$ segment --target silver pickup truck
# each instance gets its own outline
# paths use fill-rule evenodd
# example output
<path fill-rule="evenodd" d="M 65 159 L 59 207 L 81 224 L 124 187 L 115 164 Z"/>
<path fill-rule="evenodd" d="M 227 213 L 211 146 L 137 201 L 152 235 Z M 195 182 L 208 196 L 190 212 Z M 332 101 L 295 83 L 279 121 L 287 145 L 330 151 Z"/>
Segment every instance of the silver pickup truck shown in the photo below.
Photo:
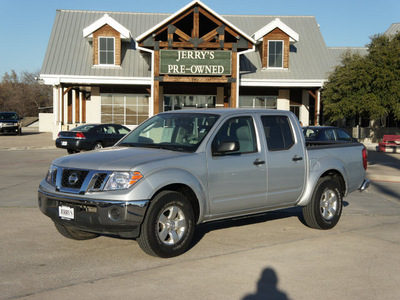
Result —
<path fill-rule="evenodd" d="M 205 222 L 297 206 L 302 206 L 305 223 L 312 228 L 329 229 L 336 225 L 341 215 L 344 197 L 350 192 L 367 189 L 369 182 L 365 178 L 367 155 L 365 147 L 358 143 L 322 144 L 306 145 L 300 125 L 295 115 L 287 111 L 272 110 L 209 109 L 205 110 L 186 110 L 162 113 L 147 120 L 111 148 L 62 157 L 53 161 L 44 180 L 39 184 L 38 203 L 42 212 L 53 220 L 56 228 L 65 237 L 82 240 L 96 237 L 101 234 L 135 238 L 143 250 L 148 254 L 161 257 L 171 257 L 183 253 L 190 245 L 196 225 Z"/>

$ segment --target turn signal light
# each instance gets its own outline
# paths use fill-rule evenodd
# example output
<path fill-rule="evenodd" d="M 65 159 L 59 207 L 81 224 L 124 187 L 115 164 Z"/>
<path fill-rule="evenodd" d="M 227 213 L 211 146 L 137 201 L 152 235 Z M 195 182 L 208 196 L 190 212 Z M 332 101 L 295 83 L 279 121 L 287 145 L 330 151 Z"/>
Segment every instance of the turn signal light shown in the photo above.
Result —
<path fill-rule="evenodd" d="M 129 184 L 132 185 L 138 181 L 142 178 L 143 178 L 143 176 L 140 172 L 136 171 L 134 171 Z"/>

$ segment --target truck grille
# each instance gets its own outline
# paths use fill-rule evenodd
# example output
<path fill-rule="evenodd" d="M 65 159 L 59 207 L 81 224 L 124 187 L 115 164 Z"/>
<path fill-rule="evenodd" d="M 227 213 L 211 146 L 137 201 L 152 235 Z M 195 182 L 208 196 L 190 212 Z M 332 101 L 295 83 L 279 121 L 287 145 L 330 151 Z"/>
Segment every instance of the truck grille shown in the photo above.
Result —
<path fill-rule="evenodd" d="M 85 179 L 89 172 L 87 171 L 78 170 L 72 169 L 64 169 L 62 175 L 62 180 L 61 182 L 63 187 L 71 188 L 80 189 Z"/>
<path fill-rule="evenodd" d="M 54 185 L 56 185 L 58 190 L 64 192 L 68 193 L 83 194 L 87 192 L 96 192 L 102 190 L 111 172 L 105 171 L 83 170 L 62 168 L 58 167 L 53 171 L 51 180 Z"/>

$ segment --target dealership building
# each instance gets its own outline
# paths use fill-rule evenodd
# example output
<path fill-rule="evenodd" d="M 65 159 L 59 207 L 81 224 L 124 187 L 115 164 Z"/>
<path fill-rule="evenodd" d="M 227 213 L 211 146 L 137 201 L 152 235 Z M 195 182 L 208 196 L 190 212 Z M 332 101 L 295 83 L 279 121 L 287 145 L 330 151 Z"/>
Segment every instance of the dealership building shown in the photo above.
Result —
<path fill-rule="evenodd" d="M 280 109 L 293 111 L 304 125 L 320 123 L 320 93 L 328 74 L 338 62 L 338 50 L 326 46 L 314 16 L 220 15 L 200 1 L 195 0 L 173 14 L 159 13 L 112 12 L 64 10 L 58 9 L 40 75 L 41 81 L 53 87 L 53 113 L 40 115 L 40 130 L 56 132 L 75 127 L 83 123 L 118 123 L 133 128 L 146 119 L 160 112 L 173 110 L 223 107 L 242 108 Z"/>

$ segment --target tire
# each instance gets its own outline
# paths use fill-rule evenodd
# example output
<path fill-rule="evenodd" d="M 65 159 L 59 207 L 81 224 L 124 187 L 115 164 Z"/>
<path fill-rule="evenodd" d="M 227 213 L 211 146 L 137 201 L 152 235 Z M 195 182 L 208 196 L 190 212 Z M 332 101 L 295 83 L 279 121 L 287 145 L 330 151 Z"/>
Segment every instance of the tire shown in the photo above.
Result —
<path fill-rule="evenodd" d="M 324 229 L 324 230 L 333 228 L 338 222 L 342 213 L 343 199 L 339 183 L 330 177 L 325 177 L 319 179 L 311 199 L 307 206 L 303 207 L 303 215 L 305 222 L 309 227 L 317 229 Z"/>
<path fill-rule="evenodd" d="M 71 149 L 67 149 L 68 154 L 74 154 L 79 152 L 79 151 Z"/>
<path fill-rule="evenodd" d="M 102 146 L 101 142 L 96 142 L 92 148 L 92 150 L 95 150 L 103 148 L 103 144 Z"/>
<path fill-rule="evenodd" d="M 195 225 L 194 214 L 192 206 L 188 199 L 180 193 L 172 191 L 163 191 L 157 195 L 152 201 L 141 228 L 140 236 L 136 239 L 139 245 L 144 252 L 150 255 L 165 258 L 177 256 L 183 253 L 189 246 L 193 237 Z"/>
<path fill-rule="evenodd" d="M 92 239 L 98 237 L 98 234 L 86 232 L 70 228 L 70 227 L 62 225 L 58 223 L 54 223 L 55 226 L 59 233 L 65 237 L 70 239 L 79 240 L 85 240 Z"/>

